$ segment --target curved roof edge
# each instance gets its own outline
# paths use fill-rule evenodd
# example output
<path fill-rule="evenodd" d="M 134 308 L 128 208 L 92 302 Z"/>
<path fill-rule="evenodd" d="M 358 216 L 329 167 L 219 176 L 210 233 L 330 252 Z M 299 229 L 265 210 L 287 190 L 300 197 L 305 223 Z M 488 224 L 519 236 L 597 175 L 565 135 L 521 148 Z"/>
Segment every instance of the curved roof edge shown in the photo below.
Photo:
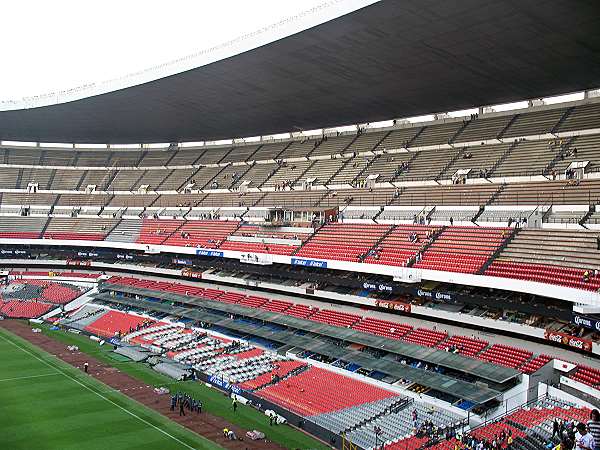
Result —
<path fill-rule="evenodd" d="M 198 68 L 241 54 L 311 28 L 376 3 L 381 0 L 329 0 L 311 9 L 307 10 L 255 31 L 235 38 L 226 42 L 181 58 L 158 65 L 114 79 L 86 84 L 78 87 L 40 95 L 27 97 L 17 100 L 0 100 L 0 111 L 7 111 L 34 108 L 54 105 L 87 98 L 135 86 Z"/>

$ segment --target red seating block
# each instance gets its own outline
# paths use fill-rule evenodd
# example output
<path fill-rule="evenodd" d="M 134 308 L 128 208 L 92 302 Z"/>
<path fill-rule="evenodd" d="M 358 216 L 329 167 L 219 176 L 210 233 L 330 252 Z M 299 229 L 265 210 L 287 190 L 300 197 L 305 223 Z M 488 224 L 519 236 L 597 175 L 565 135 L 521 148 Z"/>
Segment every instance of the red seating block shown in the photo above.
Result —
<path fill-rule="evenodd" d="M 360 322 L 352 326 L 354 329 L 365 332 L 394 339 L 400 339 L 414 328 L 409 325 L 394 322 L 371 318 L 363 318 Z"/>
<path fill-rule="evenodd" d="M 440 343 L 444 339 L 449 335 L 446 332 L 438 331 L 425 328 L 419 328 L 404 335 L 403 340 L 408 342 L 421 345 L 428 347 L 433 347 Z"/>
<path fill-rule="evenodd" d="M 302 257 L 321 259 L 332 259 L 357 262 L 362 255 L 366 255 L 368 251 L 391 227 L 386 225 L 344 224 L 338 223 L 331 223 L 323 226 L 300 250 L 296 255 Z"/>
<path fill-rule="evenodd" d="M 473 357 L 480 352 L 490 344 L 488 342 L 464 336 L 455 335 L 451 337 L 447 340 L 436 346 L 441 349 L 448 349 L 452 347 L 457 348 L 460 354 L 467 356 Z"/>
<path fill-rule="evenodd" d="M 476 273 L 502 244 L 509 234 L 511 230 L 502 228 L 466 227 L 447 227 L 424 253 L 422 260 L 413 266 L 426 269 L 454 272 Z"/>
<path fill-rule="evenodd" d="M 532 357 L 532 352 L 500 344 L 495 344 L 482 353 L 477 356 L 477 358 L 515 369 L 522 365 Z"/>
<path fill-rule="evenodd" d="M 10 301 L 3 303 L 0 302 L 0 314 L 6 317 L 13 318 L 37 318 L 45 314 L 55 307 L 54 305 L 31 301 Z"/>
<path fill-rule="evenodd" d="M 147 319 L 118 311 L 113 311 L 111 310 L 100 317 L 85 328 L 85 330 L 98 335 L 106 337 L 112 337 L 119 333 L 124 334 L 128 333 L 130 329 L 134 329 L 138 326 L 141 326 L 153 322 Z"/>
<path fill-rule="evenodd" d="M 593 291 L 600 289 L 600 278 L 593 275 L 592 271 L 588 282 L 583 281 L 583 275 L 586 269 L 578 269 L 567 267 L 516 262 L 505 260 L 495 260 L 486 270 L 485 275 L 517 279 L 564 286 L 574 288 Z"/>
<path fill-rule="evenodd" d="M 310 416 L 338 410 L 345 408 L 394 396 L 395 393 L 340 374 L 311 366 L 308 370 L 274 385 L 255 391 L 256 395 L 271 401 L 291 411 L 304 416 Z"/>
<path fill-rule="evenodd" d="M 191 221 L 182 222 L 180 227 L 174 232 L 166 238 L 163 244 L 168 245 L 187 247 L 193 247 L 216 248 L 226 241 L 226 239 L 239 225 L 239 221 L 205 220 L 189 220 Z"/>

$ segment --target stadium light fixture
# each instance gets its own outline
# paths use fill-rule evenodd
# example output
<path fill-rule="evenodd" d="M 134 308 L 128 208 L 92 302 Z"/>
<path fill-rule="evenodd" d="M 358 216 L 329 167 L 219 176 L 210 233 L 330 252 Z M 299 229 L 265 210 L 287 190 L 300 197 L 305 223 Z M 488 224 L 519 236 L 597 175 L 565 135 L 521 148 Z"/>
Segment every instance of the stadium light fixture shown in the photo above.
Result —
<path fill-rule="evenodd" d="M 435 119 L 433 114 L 429 114 L 427 115 L 417 116 L 405 118 L 409 123 L 415 123 L 432 121 Z"/>
<path fill-rule="evenodd" d="M 542 98 L 546 104 L 553 104 L 567 102 L 582 100 L 586 97 L 584 91 L 570 94 L 566 94 L 555 96 Z"/>
<path fill-rule="evenodd" d="M 148 144 L 142 144 L 142 148 L 154 149 L 169 148 L 171 144 L 169 143 L 150 143 Z"/>
<path fill-rule="evenodd" d="M 265 140 L 273 140 L 288 139 L 291 137 L 291 133 L 278 133 L 280 134 L 267 135 L 262 138 Z"/>
<path fill-rule="evenodd" d="M 109 147 L 112 149 L 138 149 L 142 148 L 142 145 L 140 144 L 109 144 Z"/>
<path fill-rule="evenodd" d="M 38 143 L 37 142 L 33 142 L 13 141 L 1 141 L 0 143 L 3 145 L 8 146 L 29 147 L 37 147 Z"/>
<path fill-rule="evenodd" d="M 380 128 L 390 127 L 394 125 L 394 120 L 386 120 L 384 121 L 373 122 L 362 124 L 360 124 L 360 127 L 363 128 L 373 129 Z"/>
<path fill-rule="evenodd" d="M 194 142 L 181 142 L 179 143 L 179 147 L 183 148 L 198 147 L 202 147 L 206 145 L 207 144 L 203 141 L 198 141 Z"/>
<path fill-rule="evenodd" d="M 454 118 L 461 117 L 467 117 L 473 114 L 477 114 L 479 110 L 478 108 L 469 108 L 471 109 L 467 109 L 455 111 L 451 111 L 447 113 L 448 117 Z"/>
<path fill-rule="evenodd" d="M 74 144 L 70 143 L 52 143 L 40 142 L 39 145 L 40 147 L 51 148 L 74 148 Z"/>
<path fill-rule="evenodd" d="M 75 148 L 82 149 L 104 149 L 108 148 L 107 144 L 75 144 Z"/>
<path fill-rule="evenodd" d="M 524 109 L 528 107 L 528 102 L 526 101 L 518 101 L 520 102 L 515 102 L 495 105 L 491 105 L 491 106 L 495 111 L 500 112 L 507 111 L 511 110 Z"/>

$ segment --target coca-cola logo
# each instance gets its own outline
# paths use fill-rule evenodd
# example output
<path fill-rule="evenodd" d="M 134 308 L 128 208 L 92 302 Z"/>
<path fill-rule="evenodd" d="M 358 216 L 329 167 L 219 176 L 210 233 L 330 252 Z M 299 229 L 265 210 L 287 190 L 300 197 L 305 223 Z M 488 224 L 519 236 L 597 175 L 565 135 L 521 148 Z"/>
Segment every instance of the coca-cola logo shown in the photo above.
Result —
<path fill-rule="evenodd" d="M 561 343 L 563 342 L 563 338 L 561 335 L 550 333 L 549 335 L 548 333 L 547 339 L 554 342 Z"/>
<path fill-rule="evenodd" d="M 575 338 L 572 338 L 568 340 L 568 345 L 579 349 L 583 349 L 585 348 L 585 344 L 584 342 L 580 340 Z"/>
<path fill-rule="evenodd" d="M 592 346 L 591 342 L 584 339 L 579 338 L 569 335 L 557 332 L 546 331 L 546 339 L 552 342 L 558 343 L 567 346 L 586 351 L 591 351 Z"/>

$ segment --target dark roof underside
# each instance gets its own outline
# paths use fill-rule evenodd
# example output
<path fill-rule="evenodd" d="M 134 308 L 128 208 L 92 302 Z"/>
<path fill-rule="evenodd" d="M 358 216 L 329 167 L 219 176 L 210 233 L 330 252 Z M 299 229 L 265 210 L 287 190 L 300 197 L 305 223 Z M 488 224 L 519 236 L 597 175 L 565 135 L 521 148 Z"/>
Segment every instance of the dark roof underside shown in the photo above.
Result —
<path fill-rule="evenodd" d="M 566 93 L 600 86 L 600 2 L 593 0 L 385 0 L 374 5 L 252 51 L 193 70 L 142 85 L 68 103 L 25 110 L 0 112 L 0 139 L 49 142 L 109 143 L 199 141 L 259 135 L 381 120 Z"/>

